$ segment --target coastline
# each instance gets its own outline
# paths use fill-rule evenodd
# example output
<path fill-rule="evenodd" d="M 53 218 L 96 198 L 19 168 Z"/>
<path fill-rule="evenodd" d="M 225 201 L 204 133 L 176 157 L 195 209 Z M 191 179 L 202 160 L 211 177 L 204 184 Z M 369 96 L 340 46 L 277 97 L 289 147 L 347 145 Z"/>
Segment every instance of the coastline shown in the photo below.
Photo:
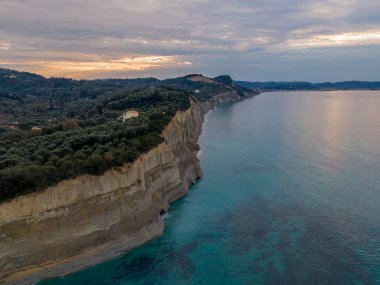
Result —
<path fill-rule="evenodd" d="M 41 264 L 34 264 L 30 266 L 21 266 L 17 269 L 6 272 L 7 260 L 6 252 L 3 253 L 3 261 L 0 257 L 0 284 L 32 284 L 42 280 L 66 275 L 113 258 L 133 248 L 141 245 L 161 235 L 164 228 L 164 223 L 159 214 L 160 209 L 168 209 L 170 204 L 186 195 L 190 186 L 202 175 L 198 162 L 197 156 L 199 149 L 193 147 L 201 134 L 204 122 L 204 115 L 215 106 L 214 101 L 198 102 L 184 112 L 179 112 L 163 132 L 165 142 L 151 150 L 140 158 L 134 163 L 125 167 L 120 171 L 122 176 L 126 175 L 127 180 L 131 180 L 135 175 L 137 180 L 141 179 L 142 171 L 154 172 L 158 165 L 168 173 L 162 179 L 173 179 L 172 186 L 167 182 L 164 184 L 159 180 L 151 182 L 161 185 L 161 186 L 139 194 L 138 203 L 144 203 L 146 208 L 151 214 L 142 214 L 151 218 L 141 220 L 138 214 L 134 219 L 140 219 L 137 229 L 125 233 L 100 244 L 95 243 L 65 258 L 61 258 Z M 49 218 L 57 213 L 57 206 L 59 212 L 65 211 L 70 214 L 67 209 L 73 202 L 77 207 L 88 208 L 88 199 L 107 200 L 108 195 L 117 196 L 105 203 L 110 203 L 116 199 L 124 199 L 120 195 L 132 195 L 142 187 L 137 185 L 134 181 L 130 181 L 131 186 L 122 186 L 126 189 L 116 195 L 112 193 L 114 186 L 108 190 L 101 187 L 96 197 L 87 197 L 82 193 L 80 198 L 86 202 L 77 202 L 77 198 L 66 193 L 66 205 L 61 206 L 55 205 L 57 198 L 57 193 L 52 194 L 54 200 L 47 203 L 46 194 L 50 192 L 63 191 L 58 189 L 49 188 L 39 193 L 34 193 L 24 197 L 15 199 L 20 205 L 20 213 L 12 216 L 7 210 L 14 209 L 12 204 L 5 206 L 0 204 L 0 220 L 7 224 L 18 223 L 23 219 L 26 211 L 37 217 L 28 217 L 29 220 L 35 219 L 39 222 Z M 83 176 L 77 179 L 80 183 L 64 185 L 68 188 L 75 188 L 79 185 L 83 187 L 83 183 L 100 177 Z M 114 175 L 108 175 L 107 180 L 121 178 Z M 21 200 L 33 198 L 31 203 L 26 203 Z M 42 203 L 44 209 L 35 205 L 37 201 Z M 151 164 L 153 160 L 159 160 L 147 169 L 147 164 Z M 141 211 L 141 205 L 132 212 Z M 42 213 L 35 213 L 33 207 L 38 209 Z M 90 185 L 103 184 L 101 181 Z M 92 196 L 95 190 L 90 189 Z M 147 205 L 146 198 L 151 201 Z M 116 219 L 112 215 L 108 219 Z M 21 239 L 22 244 L 28 243 Z M 41 195 L 45 195 L 45 198 L 41 199 Z M 111 230 L 113 225 L 107 227 Z M 152 198 L 146 197 L 153 194 Z M 152 173 L 153 176 L 158 174 Z M 121 231 L 120 227 L 117 231 Z"/>
<path fill-rule="evenodd" d="M 48 262 L 42 265 L 35 265 L 27 267 L 23 267 L 21 272 L 13 272 L 0 278 L 0 284 L 10 284 L 14 285 L 21 284 L 32 284 L 47 279 L 63 276 L 100 263 L 109 260 L 127 252 L 128 250 L 141 245 L 161 235 L 164 229 L 164 222 L 159 215 L 152 223 L 145 225 L 137 231 L 126 235 L 118 239 L 103 243 L 100 245 L 89 247 L 67 258 L 60 259 L 52 262 Z M 233 97 L 228 100 L 225 95 L 221 98 L 216 97 L 212 100 L 196 103 L 201 115 L 201 125 L 199 130 L 186 130 L 186 132 L 195 131 L 195 144 L 203 130 L 205 122 L 210 111 L 219 103 L 228 101 L 233 102 L 245 99 L 246 97 L 239 99 Z M 191 174 L 185 173 L 183 179 L 185 183 L 184 191 L 182 190 L 168 199 L 168 203 L 165 207 L 166 211 L 170 204 L 187 195 L 189 189 L 196 179 L 201 178 L 201 173 L 194 175 L 191 170 Z M 193 150 L 194 157 L 199 161 L 199 157 L 201 153 L 201 149 Z M 170 134 L 166 134 L 167 140 L 170 141 Z"/>
<path fill-rule="evenodd" d="M 380 91 L 380 89 L 373 89 L 365 88 L 362 88 L 358 89 L 306 89 L 288 90 L 285 89 L 283 90 L 276 89 L 272 90 L 260 90 L 260 93 L 282 92 L 325 92 L 344 91 Z"/>

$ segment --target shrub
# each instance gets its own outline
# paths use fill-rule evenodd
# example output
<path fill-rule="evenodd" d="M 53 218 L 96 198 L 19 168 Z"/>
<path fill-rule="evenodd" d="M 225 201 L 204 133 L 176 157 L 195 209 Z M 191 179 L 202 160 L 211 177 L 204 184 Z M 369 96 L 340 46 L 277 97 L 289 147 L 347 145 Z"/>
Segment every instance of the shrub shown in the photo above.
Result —
<path fill-rule="evenodd" d="M 66 120 L 63 125 L 63 130 L 66 131 L 71 130 L 79 126 L 78 122 L 77 121 L 77 120 L 71 118 L 71 119 Z"/>

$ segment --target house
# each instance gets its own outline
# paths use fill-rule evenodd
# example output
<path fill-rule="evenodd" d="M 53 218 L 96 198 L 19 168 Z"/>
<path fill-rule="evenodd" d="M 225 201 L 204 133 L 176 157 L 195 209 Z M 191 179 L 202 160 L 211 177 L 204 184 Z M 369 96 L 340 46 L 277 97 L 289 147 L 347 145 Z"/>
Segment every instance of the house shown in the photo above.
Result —
<path fill-rule="evenodd" d="M 128 119 L 135 117 L 138 117 L 139 116 L 139 112 L 134 110 L 129 110 L 125 112 L 122 115 L 122 120 L 123 122 L 127 120 Z"/>
<path fill-rule="evenodd" d="M 42 128 L 38 127 L 35 127 L 35 126 L 31 128 L 31 132 L 34 134 L 40 134 L 42 132 Z"/>

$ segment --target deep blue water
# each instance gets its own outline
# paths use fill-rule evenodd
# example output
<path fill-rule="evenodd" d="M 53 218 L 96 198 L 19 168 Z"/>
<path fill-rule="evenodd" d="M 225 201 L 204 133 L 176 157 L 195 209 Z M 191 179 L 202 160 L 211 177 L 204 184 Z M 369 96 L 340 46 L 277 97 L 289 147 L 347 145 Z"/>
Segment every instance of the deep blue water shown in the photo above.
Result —
<path fill-rule="evenodd" d="M 380 284 L 380 92 L 358 91 L 343 92 L 289 92 L 267 93 L 238 103 L 220 106 L 209 114 L 200 142 L 203 149 L 200 156 L 204 177 L 191 190 L 190 195 L 173 205 L 166 221 L 166 228 L 163 236 L 118 258 L 74 274 L 46 282 L 41 284 L 259 284 Z"/>

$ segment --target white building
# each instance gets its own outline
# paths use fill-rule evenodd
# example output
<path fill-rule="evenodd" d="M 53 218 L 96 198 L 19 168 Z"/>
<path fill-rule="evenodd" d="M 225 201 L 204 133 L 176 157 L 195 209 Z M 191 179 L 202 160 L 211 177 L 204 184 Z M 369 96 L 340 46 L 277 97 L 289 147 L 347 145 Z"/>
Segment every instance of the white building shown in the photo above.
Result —
<path fill-rule="evenodd" d="M 134 110 L 129 110 L 125 112 L 122 115 L 122 120 L 123 122 L 127 120 L 128 119 L 135 117 L 138 117 L 139 116 L 139 112 Z"/>

